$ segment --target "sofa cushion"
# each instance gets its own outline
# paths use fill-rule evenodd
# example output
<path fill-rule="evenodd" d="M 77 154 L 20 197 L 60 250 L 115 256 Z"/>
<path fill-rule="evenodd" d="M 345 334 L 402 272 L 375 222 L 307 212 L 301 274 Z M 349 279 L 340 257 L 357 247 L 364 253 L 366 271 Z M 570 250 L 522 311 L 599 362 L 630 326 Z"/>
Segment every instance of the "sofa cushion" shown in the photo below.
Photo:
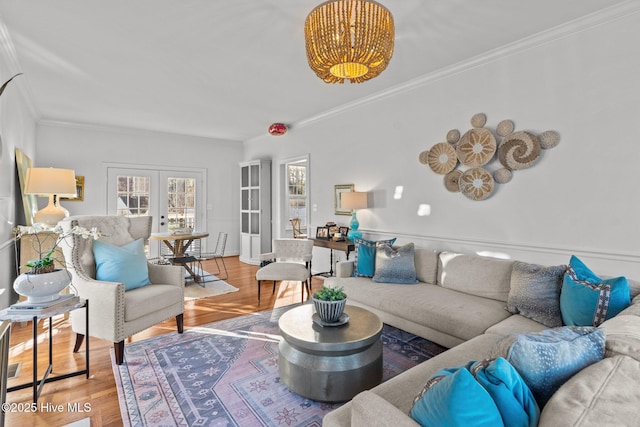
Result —
<path fill-rule="evenodd" d="M 383 420 L 385 425 L 397 427 L 418 427 L 419 425 L 405 413 L 401 411 L 386 400 L 371 391 L 365 390 L 354 397 L 352 401 L 351 427 L 369 427 L 377 425 Z"/>
<path fill-rule="evenodd" d="M 605 357 L 611 357 L 617 355 L 625 355 L 640 361 L 640 317 L 633 315 L 627 315 L 621 314 L 601 324 L 600 328 L 604 330 L 606 334 L 606 342 Z"/>
<path fill-rule="evenodd" d="M 177 286 L 164 284 L 154 284 L 134 289 L 125 293 L 125 309 L 124 318 L 125 322 L 133 321 L 146 315 L 160 311 L 164 308 L 172 306 L 183 297 L 182 293 L 183 289 Z M 153 301 L 153 304 L 149 304 L 148 301 Z"/>
<path fill-rule="evenodd" d="M 483 333 L 491 326 L 507 318 L 511 315 L 505 310 L 503 302 L 462 293 L 436 285 L 421 283 L 410 286 L 397 284 L 377 283 L 365 278 L 346 278 L 338 280 L 331 281 L 332 285 L 343 286 L 349 300 L 356 301 L 362 304 L 411 321 L 421 325 L 427 325 L 433 329 L 463 340 L 467 340 Z"/>
<path fill-rule="evenodd" d="M 360 239 L 356 238 L 355 242 L 355 254 L 354 276 L 359 277 L 373 277 L 375 271 L 375 267 L 376 245 L 379 242 Z M 380 242 L 393 244 L 396 241 L 396 237 L 392 239 L 382 240 L 378 241 Z"/>
<path fill-rule="evenodd" d="M 417 279 L 421 282 L 432 284 L 437 284 L 438 254 L 438 252 L 424 248 L 415 248 L 414 250 L 416 274 Z"/>
<path fill-rule="evenodd" d="M 596 275 L 580 260 L 576 256 L 572 256 L 569 265 L 565 274 L 560 297 L 560 304 L 564 324 L 579 326 L 597 326 L 606 320 L 615 316 L 630 305 L 629 286 L 625 277 L 609 279 L 602 279 Z"/>
<path fill-rule="evenodd" d="M 520 314 L 549 327 L 559 327 L 563 325 L 560 307 L 560 292 L 564 274 L 566 270 L 566 265 L 552 266 L 548 267 L 516 261 L 513 266 L 510 289 L 507 302 L 507 309 L 514 314 Z"/>
<path fill-rule="evenodd" d="M 422 425 L 433 426 L 497 426 L 501 425 L 512 426 L 538 426 L 539 410 L 531 391 L 513 366 L 503 358 L 477 362 L 470 362 L 461 367 L 444 369 L 435 374 L 427 383 L 423 391 L 417 398 L 410 415 Z"/>
<path fill-rule="evenodd" d="M 138 239 L 121 246 L 117 246 L 100 240 L 96 240 L 93 245 L 93 253 L 96 264 L 96 279 L 102 281 L 123 283 L 126 291 L 150 284 L 148 272 L 147 260 L 144 250 L 144 243 L 142 239 Z"/>
<path fill-rule="evenodd" d="M 416 275 L 414 251 L 414 243 L 409 243 L 395 249 L 390 243 L 378 242 L 376 246 L 375 273 L 372 279 L 375 282 L 384 283 L 413 284 L 417 283 Z"/>
<path fill-rule="evenodd" d="M 486 333 L 490 333 L 505 336 L 513 334 L 525 333 L 540 332 L 548 328 L 544 325 L 521 315 L 512 315 L 487 329 Z"/>
<path fill-rule="evenodd" d="M 598 426 L 640 426 L 640 412 L 637 404 L 640 400 L 640 361 L 624 356 L 614 356 L 603 360 L 588 367 L 579 372 L 559 389 L 547 404 L 541 415 L 539 426 L 544 427 L 571 426 L 575 427 Z"/>
<path fill-rule="evenodd" d="M 448 252 L 439 253 L 438 282 L 443 287 L 469 294 L 506 302 L 509 294 L 513 261 Z"/>
<path fill-rule="evenodd" d="M 538 333 L 509 335 L 497 344 L 492 351 L 492 357 L 504 357 L 518 370 L 531 389 L 540 407 L 544 406 L 556 390 L 573 375 L 585 367 L 602 359 L 604 355 L 605 343 L 604 331 L 593 327 L 562 327 L 542 331 Z"/>

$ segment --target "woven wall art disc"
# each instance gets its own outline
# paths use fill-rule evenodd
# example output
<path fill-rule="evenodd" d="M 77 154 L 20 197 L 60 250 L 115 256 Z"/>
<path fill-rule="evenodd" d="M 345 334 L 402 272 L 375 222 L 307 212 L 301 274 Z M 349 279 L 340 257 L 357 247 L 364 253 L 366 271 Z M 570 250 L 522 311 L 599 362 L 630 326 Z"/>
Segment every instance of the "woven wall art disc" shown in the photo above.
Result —
<path fill-rule="evenodd" d="M 499 136 L 505 137 L 512 133 L 513 133 L 514 129 L 515 129 L 514 124 L 512 121 L 508 120 L 503 120 L 497 125 L 496 132 Z"/>
<path fill-rule="evenodd" d="M 488 198 L 492 193 L 494 189 L 494 180 L 490 173 L 484 169 L 479 167 L 477 168 L 472 168 L 464 172 L 459 179 L 459 185 L 461 193 L 471 200 L 479 201 Z"/>
<path fill-rule="evenodd" d="M 546 131 L 541 134 L 539 138 L 541 147 L 544 149 L 548 149 L 557 146 L 560 140 L 560 136 L 558 132 L 554 131 Z"/>
<path fill-rule="evenodd" d="M 444 142 L 435 144 L 429 151 L 428 158 L 428 164 L 435 173 L 444 175 L 452 171 L 457 166 L 457 160 L 455 148 L 451 144 Z"/>
<path fill-rule="evenodd" d="M 509 169 L 505 168 L 501 168 L 493 172 L 493 177 L 495 181 L 496 182 L 500 184 L 504 184 L 509 182 L 512 178 L 513 174 Z"/>
<path fill-rule="evenodd" d="M 426 151 L 422 151 L 419 155 L 419 159 L 418 159 L 421 164 L 426 165 L 428 164 L 428 160 L 429 152 L 427 149 Z"/>
<path fill-rule="evenodd" d="M 487 119 L 485 114 L 481 113 L 476 113 L 471 119 L 471 125 L 475 128 L 480 128 L 484 127 L 485 124 Z"/>
<path fill-rule="evenodd" d="M 459 170 L 455 170 L 445 175 L 444 180 L 444 185 L 447 190 L 451 192 L 460 192 L 459 180 L 463 172 Z"/>
<path fill-rule="evenodd" d="M 484 128 L 475 128 L 466 132 L 461 138 L 456 148 L 459 161 L 463 164 L 472 167 L 481 166 L 489 162 L 494 156 L 496 149 L 496 142 L 495 138 L 491 132 Z"/>
<path fill-rule="evenodd" d="M 520 170 L 525 169 L 533 165 L 539 159 L 541 148 L 538 138 L 534 135 L 528 132 L 520 131 L 512 134 L 505 138 L 498 149 L 498 159 L 503 166 L 511 170 Z"/>
<path fill-rule="evenodd" d="M 448 143 L 455 145 L 460 139 L 460 132 L 456 129 L 451 129 L 447 134 L 446 139 Z"/>

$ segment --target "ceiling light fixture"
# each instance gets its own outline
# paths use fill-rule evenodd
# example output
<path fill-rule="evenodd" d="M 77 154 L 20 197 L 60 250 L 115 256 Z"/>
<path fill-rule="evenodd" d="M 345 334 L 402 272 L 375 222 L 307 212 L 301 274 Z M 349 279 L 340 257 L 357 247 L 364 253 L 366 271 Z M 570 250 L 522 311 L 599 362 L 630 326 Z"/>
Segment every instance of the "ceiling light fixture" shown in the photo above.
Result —
<path fill-rule="evenodd" d="M 394 22 L 390 11 L 376 1 L 354 0 L 331 0 L 317 6 L 308 16 L 305 23 L 305 37 L 308 62 L 313 71 L 323 80 L 328 83 L 343 83 L 346 78 L 353 83 L 360 83 L 377 76 L 386 68 L 393 54 L 394 44 Z"/>

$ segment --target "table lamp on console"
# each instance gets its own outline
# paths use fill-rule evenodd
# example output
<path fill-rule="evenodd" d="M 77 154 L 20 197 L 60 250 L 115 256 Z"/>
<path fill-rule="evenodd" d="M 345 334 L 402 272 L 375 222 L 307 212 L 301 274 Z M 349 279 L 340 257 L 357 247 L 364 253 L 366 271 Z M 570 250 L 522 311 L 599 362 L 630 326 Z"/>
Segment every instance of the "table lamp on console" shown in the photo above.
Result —
<path fill-rule="evenodd" d="M 76 188 L 75 174 L 74 170 L 69 169 L 47 168 L 28 168 L 25 183 L 25 194 L 30 194 L 49 197 L 49 201 L 47 206 L 36 213 L 34 217 L 34 222 L 50 226 L 55 226 L 58 222 L 69 215 L 68 211 L 59 205 L 59 197 L 64 197 L 73 198 L 77 197 Z"/>
<path fill-rule="evenodd" d="M 366 209 L 368 206 L 368 193 L 364 192 L 343 192 L 341 195 L 341 207 L 346 210 L 352 210 L 352 217 L 350 225 L 350 229 L 347 235 L 348 239 L 355 242 L 356 238 L 362 239 L 362 232 L 358 231 L 359 223 L 355 212 L 359 209 Z"/>

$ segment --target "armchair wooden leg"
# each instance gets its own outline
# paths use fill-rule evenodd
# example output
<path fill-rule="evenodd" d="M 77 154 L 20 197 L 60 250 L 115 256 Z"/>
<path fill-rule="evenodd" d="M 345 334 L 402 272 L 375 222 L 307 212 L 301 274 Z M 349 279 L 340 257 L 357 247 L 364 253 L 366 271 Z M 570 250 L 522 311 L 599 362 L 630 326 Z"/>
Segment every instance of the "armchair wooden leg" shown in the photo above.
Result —
<path fill-rule="evenodd" d="M 79 334 L 76 334 L 76 341 L 74 347 L 73 352 L 76 353 L 78 352 L 84 340 L 85 336 L 86 335 L 81 334 L 77 333 Z"/>
<path fill-rule="evenodd" d="M 261 285 L 261 281 L 258 281 L 258 301 L 260 304 L 260 295 Z"/>
<path fill-rule="evenodd" d="M 275 294 L 276 284 L 276 280 L 274 280 L 273 283 L 273 287 L 272 294 Z"/>
<path fill-rule="evenodd" d="M 177 329 L 178 333 L 182 334 L 184 329 L 184 316 L 182 312 L 181 314 L 177 315 L 176 318 Z"/>
<path fill-rule="evenodd" d="M 114 343 L 115 356 L 116 362 L 119 366 L 123 363 L 124 357 L 124 340 L 122 340 L 122 341 Z"/>

